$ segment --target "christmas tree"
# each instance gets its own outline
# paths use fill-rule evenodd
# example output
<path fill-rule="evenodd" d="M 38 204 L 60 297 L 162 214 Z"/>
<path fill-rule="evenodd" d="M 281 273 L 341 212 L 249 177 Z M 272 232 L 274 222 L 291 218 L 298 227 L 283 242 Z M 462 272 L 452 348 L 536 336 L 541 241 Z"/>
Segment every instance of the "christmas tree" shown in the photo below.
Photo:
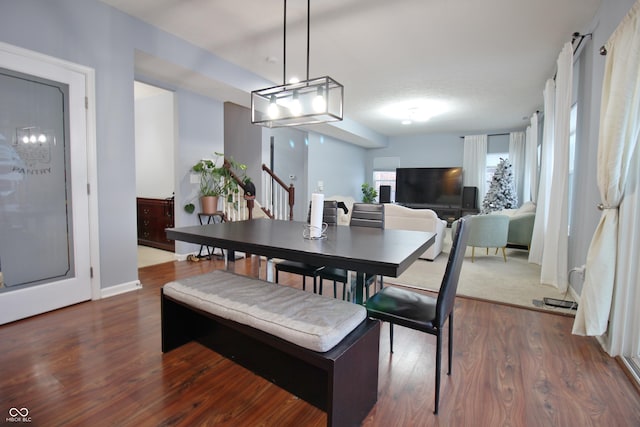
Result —
<path fill-rule="evenodd" d="M 483 201 L 482 213 L 486 214 L 495 211 L 517 207 L 517 197 L 514 184 L 514 177 L 511 163 L 506 159 L 501 158 L 497 166 L 491 181 L 490 187 Z"/>

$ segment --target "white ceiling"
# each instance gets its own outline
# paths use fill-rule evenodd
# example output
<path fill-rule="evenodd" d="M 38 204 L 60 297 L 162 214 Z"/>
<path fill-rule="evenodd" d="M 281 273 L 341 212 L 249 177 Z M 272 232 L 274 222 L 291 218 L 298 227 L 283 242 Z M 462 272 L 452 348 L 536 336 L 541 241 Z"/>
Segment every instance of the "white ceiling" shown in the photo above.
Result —
<path fill-rule="evenodd" d="M 310 78 L 328 75 L 345 86 L 345 117 L 386 136 L 433 133 L 481 133 L 525 128 L 531 114 L 543 106 L 542 91 L 546 80 L 554 75 L 557 56 L 574 32 L 588 33 L 601 0 L 316 0 L 311 3 Z M 277 84 L 283 84 L 283 0 L 102 0 L 114 7 L 186 40 Z M 306 74 L 306 0 L 287 0 L 287 80 L 294 75 L 304 79 Z M 426 101 L 444 102 L 449 110 L 423 123 L 402 126 L 399 119 L 387 117 L 384 109 L 399 103 L 417 104 Z M 179 84 L 185 70 L 165 68 L 163 78 Z M 249 105 L 249 95 L 239 101 L 222 86 L 220 98 Z M 201 85 L 203 91 L 219 85 L 201 79 L 190 83 L 191 87 Z"/>

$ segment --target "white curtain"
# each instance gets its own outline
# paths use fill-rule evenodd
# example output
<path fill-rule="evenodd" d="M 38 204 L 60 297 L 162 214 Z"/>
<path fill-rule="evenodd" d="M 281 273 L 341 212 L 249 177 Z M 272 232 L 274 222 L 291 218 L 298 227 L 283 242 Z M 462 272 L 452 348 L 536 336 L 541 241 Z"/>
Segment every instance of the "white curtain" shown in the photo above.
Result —
<path fill-rule="evenodd" d="M 521 131 L 516 132 L 511 132 L 509 142 L 509 159 L 513 168 L 515 189 L 518 200 L 518 206 L 522 204 L 524 200 L 523 194 L 524 184 L 524 176 L 526 160 L 526 139 L 525 132 Z"/>
<path fill-rule="evenodd" d="M 637 319 L 639 270 L 638 271 L 640 228 L 637 221 L 640 215 L 637 197 L 638 173 L 637 151 L 640 127 L 640 2 L 637 1 L 606 44 L 607 55 L 603 82 L 597 167 L 597 181 L 602 203 L 602 214 L 587 255 L 585 277 L 580 302 L 573 329 L 574 334 L 597 336 L 608 332 L 608 351 L 613 355 L 624 353 L 637 354 L 640 323 Z M 628 177 L 633 177 L 634 183 L 628 182 Z"/>
<path fill-rule="evenodd" d="M 536 201 L 537 191 L 538 157 L 538 114 L 536 111 L 531 118 L 531 124 L 527 127 L 526 132 L 525 164 L 523 182 L 523 196 L 522 203 L 530 201 Z"/>
<path fill-rule="evenodd" d="M 562 50 L 557 62 L 557 69 L 555 99 L 555 108 L 553 154 L 553 169 L 550 189 L 548 214 L 544 240 L 541 269 L 541 283 L 557 286 L 560 291 L 566 291 L 568 284 L 568 189 L 570 121 L 572 93 L 573 59 L 573 48 L 571 42 L 567 42 Z"/>
<path fill-rule="evenodd" d="M 544 97 L 544 119 L 542 148 L 540 164 L 540 172 L 538 188 L 538 195 L 536 201 L 536 212 L 531 244 L 529 254 L 529 262 L 537 264 L 541 264 L 544 247 L 544 237 L 547 224 L 551 177 L 553 160 L 553 143 L 555 110 L 555 81 L 552 79 L 548 79 L 543 93 Z"/>
<path fill-rule="evenodd" d="M 484 198 L 486 190 L 486 168 L 487 146 L 487 135 L 473 135 L 464 137 L 463 169 L 464 177 L 463 181 L 465 186 L 474 186 L 478 188 L 478 200 L 481 202 Z"/>

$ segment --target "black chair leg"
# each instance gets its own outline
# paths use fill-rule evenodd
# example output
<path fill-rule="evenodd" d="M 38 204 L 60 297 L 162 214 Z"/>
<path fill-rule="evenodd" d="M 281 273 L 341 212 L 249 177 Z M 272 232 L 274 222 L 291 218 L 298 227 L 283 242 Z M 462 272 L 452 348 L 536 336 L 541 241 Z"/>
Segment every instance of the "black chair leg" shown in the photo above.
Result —
<path fill-rule="evenodd" d="M 279 283 L 278 278 L 279 280 L 279 271 L 276 267 L 275 272 L 275 283 Z"/>
<path fill-rule="evenodd" d="M 389 323 L 390 333 L 390 353 L 393 353 L 393 323 Z"/>
<path fill-rule="evenodd" d="M 451 375 L 452 369 L 453 337 L 453 310 L 450 314 L 449 319 L 449 333 L 448 354 L 448 359 L 449 357 L 448 366 L 448 375 Z"/>
<path fill-rule="evenodd" d="M 315 276 L 313 278 L 313 293 L 317 293 L 317 280 Z M 320 293 L 322 293 L 322 289 L 320 287 Z"/>
<path fill-rule="evenodd" d="M 441 357 L 442 335 L 440 328 L 437 335 L 436 361 L 435 392 L 435 402 L 434 415 L 437 415 L 438 411 L 439 399 L 440 390 L 441 364 Z"/>
<path fill-rule="evenodd" d="M 302 276 L 303 280 L 303 290 L 306 290 L 306 276 Z"/>
<path fill-rule="evenodd" d="M 333 281 L 334 298 L 337 298 L 337 285 L 336 281 Z M 322 286 L 322 279 L 321 281 L 321 288 Z"/>

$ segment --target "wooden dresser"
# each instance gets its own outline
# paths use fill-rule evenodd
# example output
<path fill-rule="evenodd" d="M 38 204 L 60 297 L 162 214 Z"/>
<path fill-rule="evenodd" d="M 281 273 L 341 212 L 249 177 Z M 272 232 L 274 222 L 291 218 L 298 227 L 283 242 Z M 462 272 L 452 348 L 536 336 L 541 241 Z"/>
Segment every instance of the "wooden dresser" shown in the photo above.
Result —
<path fill-rule="evenodd" d="M 157 248 L 170 251 L 175 251 L 175 241 L 167 239 L 165 229 L 174 227 L 174 198 L 164 199 L 137 198 L 137 216 L 138 244 Z"/>

